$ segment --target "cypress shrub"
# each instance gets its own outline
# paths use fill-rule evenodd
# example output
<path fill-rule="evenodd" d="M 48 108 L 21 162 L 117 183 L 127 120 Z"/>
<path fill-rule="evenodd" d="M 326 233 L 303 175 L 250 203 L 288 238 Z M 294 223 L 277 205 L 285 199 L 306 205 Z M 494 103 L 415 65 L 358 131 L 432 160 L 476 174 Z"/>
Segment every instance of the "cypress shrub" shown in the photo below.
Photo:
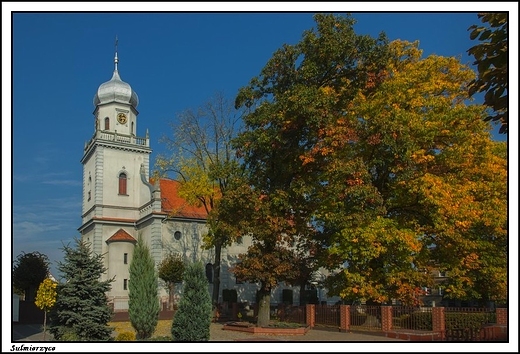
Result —
<path fill-rule="evenodd" d="M 174 341 L 209 341 L 210 335 L 210 329 L 212 314 L 212 306 L 208 286 L 208 281 L 205 274 L 205 269 L 201 262 L 188 264 L 185 270 L 182 292 L 178 308 L 173 317 L 171 333 Z"/>
<path fill-rule="evenodd" d="M 139 340 L 150 338 L 154 332 L 158 322 L 160 308 L 158 296 L 158 277 L 155 268 L 155 264 L 148 248 L 140 236 L 135 248 L 130 266 L 129 297 L 129 315 L 131 323 L 136 332 L 136 338 Z"/>

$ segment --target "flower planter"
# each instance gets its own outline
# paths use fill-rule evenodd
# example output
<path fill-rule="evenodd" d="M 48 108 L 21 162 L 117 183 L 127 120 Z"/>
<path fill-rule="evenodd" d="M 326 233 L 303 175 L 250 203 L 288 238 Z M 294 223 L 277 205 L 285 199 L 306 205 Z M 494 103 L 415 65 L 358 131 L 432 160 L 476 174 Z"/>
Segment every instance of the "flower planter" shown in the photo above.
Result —
<path fill-rule="evenodd" d="M 254 324 L 246 322 L 230 322 L 223 325 L 223 330 L 228 330 L 244 332 L 261 335 L 305 335 L 311 328 L 308 326 L 293 328 L 271 327 L 256 327 Z"/>

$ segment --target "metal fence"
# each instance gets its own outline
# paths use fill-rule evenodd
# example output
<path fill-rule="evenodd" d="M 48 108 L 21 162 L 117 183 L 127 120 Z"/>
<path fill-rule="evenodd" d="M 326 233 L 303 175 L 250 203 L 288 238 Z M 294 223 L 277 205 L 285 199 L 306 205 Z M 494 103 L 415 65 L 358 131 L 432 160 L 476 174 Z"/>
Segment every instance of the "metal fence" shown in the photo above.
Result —
<path fill-rule="evenodd" d="M 350 325 L 351 329 L 356 330 L 382 330 L 381 317 L 381 306 L 361 305 L 354 305 L 350 307 Z"/>
<path fill-rule="evenodd" d="M 280 322 L 287 322 L 305 324 L 306 322 L 306 306 L 281 305 L 277 307 L 277 311 L 276 315 Z"/>
<path fill-rule="evenodd" d="M 397 330 L 402 329 L 406 329 L 424 331 L 428 331 L 432 330 L 432 307 L 421 307 L 399 306 L 392 306 L 392 328 Z"/>
<path fill-rule="evenodd" d="M 339 328 L 340 324 L 340 305 L 315 305 L 315 324 L 318 325 L 330 326 Z"/>
<path fill-rule="evenodd" d="M 447 307 L 445 310 L 445 341 L 475 341 L 486 340 L 488 339 L 484 327 L 488 324 L 496 323 L 496 313 L 494 309 L 490 308 L 461 308 Z"/>

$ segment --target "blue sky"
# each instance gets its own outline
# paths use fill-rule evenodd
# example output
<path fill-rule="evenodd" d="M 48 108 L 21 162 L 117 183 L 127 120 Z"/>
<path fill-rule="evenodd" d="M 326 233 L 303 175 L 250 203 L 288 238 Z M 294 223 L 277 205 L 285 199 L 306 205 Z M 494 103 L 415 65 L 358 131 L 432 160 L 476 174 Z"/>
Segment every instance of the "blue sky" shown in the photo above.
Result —
<path fill-rule="evenodd" d="M 312 12 L 261 13 L 248 11 L 231 13 L 162 12 L 158 13 L 14 13 L 12 19 L 12 208 L 13 254 L 38 250 L 48 255 L 53 263 L 62 259 L 61 246 L 74 238 L 81 223 L 82 166 L 80 162 L 84 144 L 93 134 L 93 97 L 100 84 L 110 79 L 113 71 L 114 39 L 118 37 L 119 72 L 123 81 L 128 82 L 140 97 L 137 135 L 142 136 L 149 130 L 153 152 L 151 162 L 165 147 L 158 141 L 179 112 L 200 105 L 218 91 L 233 100 L 239 88 L 247 84 L 253 76 L 257 75 L 275 50 L 285 43 L 296 44 L 304 31 L 314 26 Z M 352 13 L 357 22 L 356 33 L 376 36 L 383 30 L 390 39 L 418 40 L 425 55 L 433 54 L 460 57 L 463 63 L 471 64 L 473 60 L 465 51 L 477 42 L 469 40 L 468 26 L 479 23 L 475 9 L 468 13 Z M 182 11 L 197 11 L 201 9 L 192 5 Z M 366 11 L 377 9 L 365 4 Z M 277 11 L 276 7 L 259 10 Z M 495 137 L 504 140 L 504 135 Z"/>
<path fill-rule="evenodd" d="M 151 162 L 166 148 L 158 142 L 177 114 L 189 108 L 196 108 L 218 91 L 233 100 L 238 90 L 258 74 L 274 51 L 284 44 L 297 44 L 304 30 L 314 27 L 312 14 L 316 12 L 352 12 L 358 22 L 355 27 L 357 33 L 376 36 L 383 30 L 390 39 L 418 40 L 425 55 L 459 56 L 463 63 L 471 64 L 473 60 L 465 51 L 477 43 L 469 39 L 468 27 L 479 22 L 476 11 L 513 10 L 510 36 L 517 35 L 518 4 L 514 3 L 447 3 L 280 3 L 261 6 L 250 3 L 187 3 L 183 6 L 169 3 L 124 3 L 125 10 L 138 13 L 101 13 L 101 11 L 119 11 L 123 3 L 96 3 L 32 4 L 29 8 L 20 4 L 2 3 L 3 40 L 5 52 L 2 56 L 3 78 L 3 167 L 11 172 L 11 180 L 2 179 L 4 230 L 2 246 L 12 247 L 12 258 L 23 252 L 41 251 L 51 259 L 51 272 L 57 274 L 56 261 L 62 260 L 61 246 L 79 235 L 77 228 L 81 225 L 82 167 L 80 161 L 85 143 L 93 134 L 93 98 L 100 84 L 110 79 L 113 71 L 114 39 L 118 36 L 119 73 L 123 81 L 129 83 L 139 96 L 137 135 L 144 136 L 149 129 L 152 151 Z M 94 13 L 13 13 L 11 17 L 8 11 L 99 11 Z M 473 11 L 462 13 L 427 13 L 418 11 L 444 11 Z M 412 13 L 366 13 L 373 11 L 416 11 Z M 519 42 L 510 37 L 510 49 Z M 3 267 L 10 269 L 4 256 Z M 12 72 L 12 82 L 6 79 Z M 495 135 L 501 141 L 507 137 Z M 214 11 L 208 14 L 195 11 Z M 511 153 L 518 150 L 511 145 Z M 159 13 L 143 13 L 151 10 Z"/>

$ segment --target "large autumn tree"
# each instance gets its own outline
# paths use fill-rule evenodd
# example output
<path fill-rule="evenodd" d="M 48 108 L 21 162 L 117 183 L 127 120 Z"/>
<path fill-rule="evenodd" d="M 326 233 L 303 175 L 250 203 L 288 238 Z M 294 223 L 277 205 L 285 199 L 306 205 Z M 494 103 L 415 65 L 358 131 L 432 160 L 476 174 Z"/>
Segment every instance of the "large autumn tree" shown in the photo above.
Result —
<path fill-rule="evenodd" d="M 219 295 L 220 279 L 221 249 L 234 241 L 220 228 L 218 216 L 212 217 L 218 210 L 218 201 L 223 193 L 227 190 L 230 178 L 239 173 L 237 158 L 231 142 L 239 131 L 240 113 L 220 92 L 196 109 L 187 109 L 179 114 L 176 121 L 171 124 L 171 136 L 164 136 L 162 140 L 169 150 L 168 154 L 159 155 L 156 162 L 157 172 L 161 175 L 167 175 L 180 182 L 179 194 L 190 204 L 204 207 L 209 216 L 209 231 L 204 240 L 204 248 L 216 250 L 213 266 L 213 290 L 212 297 L 213 307 L 217 304 Z"/>
<path fill-rule="evenodd" d="M 236 141 L 249 173 L 247 183 L 223 199 L 222 205 L 233 205 L 236 211 L 234 225 L 252 234 L 255 242 L 236 269 L 236 273 L 252 280 L 260 280 L 258 274 L 273 282 L 283 279 L 282 271 L 288 256 L 281 246 L 294 244 L 295 237 L 305 235 L 304 225 L 316 231 L 309 235 L 326 254 L 320 260 L 334 273 L 327 280 L 329 294 L 351 299 L 363 299 L 381 303 L 394 299 L 410 304 L 417 303 L 418 288 L 432 284 L 430 272 L 433 267 L 449 271 L 451 283 L 445 284 L 447 296 L 462 298 L 503 298 L 507 276 L 506 171 L 504 146 L 491 140 L 489 123 L 484 121 L 485 107 L 469 102 L 468 85 L 475 76 L 472 70 L 457 59 L 434 56 L 423 58 L 417 44 L 398 41 L 388 43 L 383 34 L 377 39 L 356 35 L 353 30 L 354 19 L 349 16 L 315 15 L 317 30 L 306 31 L 301 42 L 294 46 L 285 46 L 276 52 L 258 77 L 252 79 L 250 85 L 240 90 L 236 103 L 252 109 L 245 119 L 247 129 Z M 487 284 L 499 284 L 495 289 L 485 288 Z M 245 216 L 242 222 L 235 219 L 240 215 Z"/>
<path fill-rule="evenodd" d="M 339 107 L 346 107 L 359 89 L 372 90 L 368 83 L 376 85 L 380 78 L 383 60 L 387 54 L 387 41 L 384 35 L 376 39 L 369 36 L 356 35 L 353 28 L 355 21 L 349 16 L 340 16 L 316 14 L 316 28 L 304 32 L 301 41 L 295 45 L 285 45 L 274 53 L 258 77 L 254 77 L 248 86 L 241 88 L 235 102 L 237 107 L 247 107 L 250 111 L 244 118 L 246 129 L 234 142 L 247 170 L 247 180 L 242 187 L 224 195 L 223 205 L 233 205 L 235 213 L 227 213 L 232 219 L 231 224 L 243 233 L 251 233 L 254 242 L 235 269 L 235 274 L 244 280 L 261 282 L 258 326 L 269 320 L 269 300 L 271 289 L 280 281 L 293 281 L 299 278 L 298 265 L 293 260 L 298 257 L 296 244 L 313 243 L 316 250 L 321 248 L 320 225 L 316 224 L 315 211 L 322 202 L 318 194 L 322 187 L 324 168 L 321 164 L 305 164 L 301 157 L 311 150 L 322 138 L 323 131 L 334 125 Z M 337 96 L 330 95 L 331 92 L 338 92 Z"/>
<path fill-rule="evenodd" d="M 475 74 L 455 58 L 432 56 L 424 58 L 416 43 L 395 41 L 390 45 L 392 56 L 385 70 L 386 74 L 380 85 L 367 94 L 360 92 L 347 106 L 335 125 L 328 128 L 319 144 L 302 158 L 309 164 L 326 154 L 329 158 L 326 196 L 318 217 L 331 232 L 328 251 L 333 265 L 343 261 L 346 267 L 329 279 L 330 292 L 349 298 L 363 298 L 383 302 L 396 298 L 405 303 L 416 303 L 416 288 L 431 283 L 427 276 L 433 266 L 449 272 L 449 282 L 444 286 L 448 297 L 471 299 L 505 299 L 507 282 L 507 223 L 506 216 L 507 174 L 504 144 L 491 141 L 489 123 L 483 122 L 484 106 L 468 104 L 467 86 Z"/>

